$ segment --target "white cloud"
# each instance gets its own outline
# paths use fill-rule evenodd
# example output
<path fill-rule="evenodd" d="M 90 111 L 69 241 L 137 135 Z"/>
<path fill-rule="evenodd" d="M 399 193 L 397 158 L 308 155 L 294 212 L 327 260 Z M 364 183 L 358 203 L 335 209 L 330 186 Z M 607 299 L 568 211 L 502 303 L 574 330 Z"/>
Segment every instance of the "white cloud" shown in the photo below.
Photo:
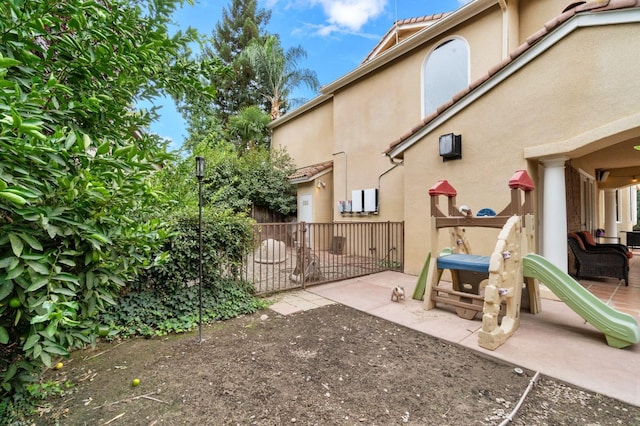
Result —
<path fill-rule="evenodd" d="M 380 36 L 377 34 L 367 33 L 360 31 L 352 31 L 347 28 L 332 24 L 325 24 L 327 25 L 317 24 L 305 23 L 303 27 L 294 29 L 291 34 L 302 35 L 306 35 L 311 34 L 322 37 L 329 37 L 335 35 L 351 35 L 373 40 L 378 40 Z"/>
<path fill-rule="evenodd" d="M 329 24 L 324 31 L 327 34 L 344 29 L 353 32 L 358 32 L 367 22 L 380 16 L 384 11 L 387 0 L 313 0 L 310 2 L 313 6 L 317 4 L 321 5 L 327 18 Z"/>

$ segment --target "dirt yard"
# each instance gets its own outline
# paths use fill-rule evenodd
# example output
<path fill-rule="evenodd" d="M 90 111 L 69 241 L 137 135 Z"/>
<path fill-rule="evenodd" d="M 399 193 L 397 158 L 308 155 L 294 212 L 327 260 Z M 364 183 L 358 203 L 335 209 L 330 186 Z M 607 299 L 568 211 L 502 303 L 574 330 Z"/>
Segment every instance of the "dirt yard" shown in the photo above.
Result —
<path fill-rule="evenodd" d="M 518 371 L 515 365 L 509 365 L 341 305 L 332 305 L 284 317 L 270 310 L 204 327 L 202 344 L 197 333 L 150 340 L 141 339 L 100 345 L 94 349 L 74 353 L 60 370 L 47 372 L 46 379 L 72 382 L 73 386 L 65 396 L 48 400 L 34 424 L 93 425 L 338 425 L 498 425 L 513 411 L 532 378 L 532 371 Z M 640 424 L 640 409 L 603 396 L 576 389 L 541 376 L 510 425 L 623 425 Z M 131 386 L 134 378 L 141 379 L 138 387 Z"/>

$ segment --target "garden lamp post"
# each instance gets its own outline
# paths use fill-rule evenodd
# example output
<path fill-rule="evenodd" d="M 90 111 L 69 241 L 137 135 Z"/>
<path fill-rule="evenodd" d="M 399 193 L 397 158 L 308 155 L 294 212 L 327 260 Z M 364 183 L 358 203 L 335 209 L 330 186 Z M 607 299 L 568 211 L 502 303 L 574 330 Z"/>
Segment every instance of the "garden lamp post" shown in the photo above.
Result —
<path fill-rule="evenodd" d="M 198 230 L 199 240 L 199 342 L 202 343 L 202 296 L 203 274 L 202 236 L 202 182 L 205 172 L 205 161 L 204 157 L 198 156 L 196 158 L 196 174 L 199 184 L 199 226 Z"/>

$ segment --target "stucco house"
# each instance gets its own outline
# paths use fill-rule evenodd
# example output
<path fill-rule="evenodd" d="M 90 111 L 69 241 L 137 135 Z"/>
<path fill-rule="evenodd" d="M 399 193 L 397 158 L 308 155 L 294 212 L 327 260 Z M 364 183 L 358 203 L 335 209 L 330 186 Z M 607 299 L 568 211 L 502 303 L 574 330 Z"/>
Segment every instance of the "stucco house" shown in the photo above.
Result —
<path fill-rule="evenodd" d="M 640 0 L 608 0 L 570 3 L 566 0 L 473 0 L 455 11 L 397 22 L 356 69 L 322 88 L 318 97 L 271 123 L 273 148 L 286 148 L 299 169 L 292 181 L 297 185 L 300 220 L 316 222 L 405 221 L 405 273 L 418 275 L 430 250 L 430 200 L 426 190 L 443 178 L 458 190 L 458 200 L 477 211 L 483 208 L 500 209 L 509 202 L 508 180 L 516 170 L 526 170 L 536 185 L 534 200 L 536 251 L 567 271 L 567 231 L 605 229 L 606 236 L 623 238 L 636 222 L 636 182 L 640 172 L 640 116 L 640 84 L 636 75 L 640 65 Z M 491 252 L 496 237 L 487 230 L 470 230 L 477 252 Z M 461 143 L 461 158 L 441 156 L 440 141 L 453 137 Z"/>

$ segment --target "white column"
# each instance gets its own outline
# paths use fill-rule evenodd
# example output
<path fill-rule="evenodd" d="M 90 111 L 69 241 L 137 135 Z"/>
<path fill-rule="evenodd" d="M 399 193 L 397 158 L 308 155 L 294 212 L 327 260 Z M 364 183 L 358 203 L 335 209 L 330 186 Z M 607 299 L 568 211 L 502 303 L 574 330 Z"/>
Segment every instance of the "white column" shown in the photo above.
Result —
<path fill-rule="evenodd" d="M 567 243 L 567 223 L 565 177 L 565 163 L 569 157 L 557 157 L 541 161 L 544 165 L 543 208 L 543 240 L 542 255 L 563 271 L 567 271 L 568 266 Z"/>
<path fill-rule="evenodd" d="M 638 219 L 637 202 L 637 189 L 638 191 L 637 185 L 635 185 L 631 187 L 630 195 L 631 211 L 631 225 L 632 227 L 636 225 Z"/>
<path fill-rule="evenodd" d="M 605 236 L 614 238 L 618 236 L 617 233 L 616 194 L 616 189 L 604 189 L 604 203 L 605 207 L 604 211 L 605 217 Z M 606 242 L 611 243 L 618 242 L 615 240 L 608 240 L 608 238 Z"/>

